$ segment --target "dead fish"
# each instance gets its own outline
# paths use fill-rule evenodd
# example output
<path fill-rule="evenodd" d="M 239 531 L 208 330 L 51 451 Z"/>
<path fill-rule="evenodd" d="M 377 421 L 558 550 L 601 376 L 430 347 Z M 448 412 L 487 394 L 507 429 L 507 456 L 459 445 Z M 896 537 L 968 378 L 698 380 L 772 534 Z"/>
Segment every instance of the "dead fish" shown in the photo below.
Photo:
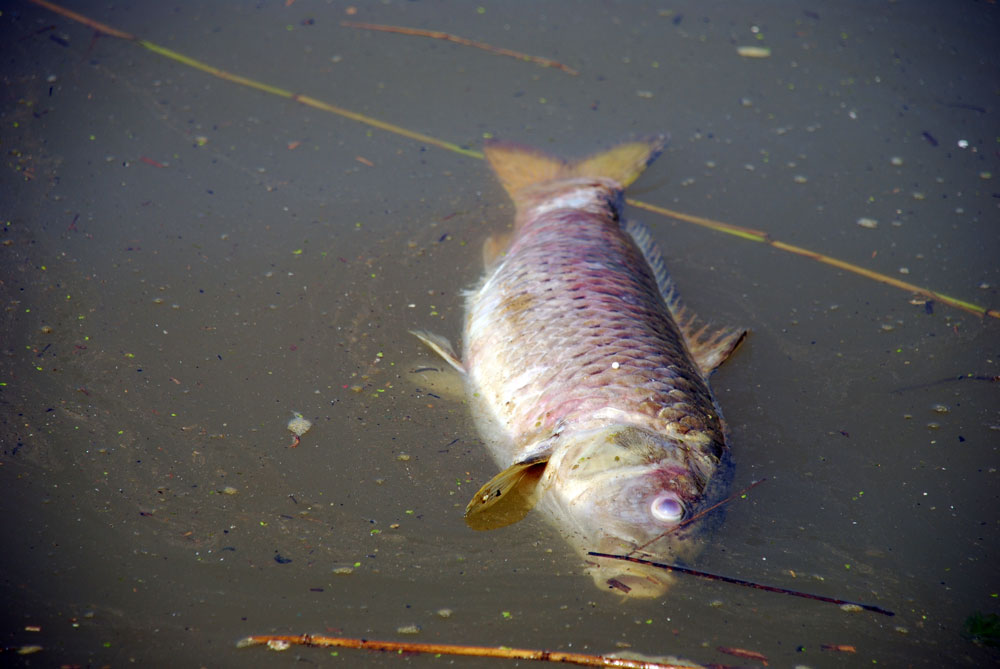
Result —
<path fill-rule="evenodd" d="M 487 159 L 517 207 L 512 234 L 488 239 L 484 246 L 485 276 L 467 295 L 462 358 L 444 337 L 421 331 L 413 332 L 464 375 L 466 390 L 479 431 L 502 471 L 481 488 L 466 508 L 466 522 L 476 530 L 494 529 L 516 522 L 537 506 L 580 552 L 627 553 L 638 550 L 665 560 L 689 560 L 698 549 L 692 524 L 672 532 L 723 493 L 719 472 L 727 453 L 723 420 L 707 383 L 708 375 L 731 354 L 747 332 L 739 328 L 711 331 L 684 308 L 655 243 L 642 224 L 622 221 L 623 191 L 662 150 L 664 138 L 625 143 L 577 162 L 567 162 L 527 147 L 495 141 L 484 147 Z M 665 593 L 671 577 L 664 572 L 626 562 L 583 557 L 598 586 L 651 598 Z"/>

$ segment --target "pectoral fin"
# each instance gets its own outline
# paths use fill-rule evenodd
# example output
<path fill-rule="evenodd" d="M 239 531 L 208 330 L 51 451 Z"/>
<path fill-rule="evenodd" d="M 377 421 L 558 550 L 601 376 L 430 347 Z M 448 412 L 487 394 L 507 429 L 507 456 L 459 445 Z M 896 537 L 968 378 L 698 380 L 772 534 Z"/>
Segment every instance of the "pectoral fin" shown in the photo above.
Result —
<path fill-rule="evenodd" d="M 521 520 L 535 505 L 541 492 L 538 485 L 548 461 L 546 457 L 517 463 L 500 472 L 478 491 L 466 508 L 465 519 L 470 528 L 477 530 L 488 530 L 501 528 Z"/>
<path fill-rule="evenodd" d="M 421 330 L 411 330 L 410 333 L 414 335 L 456 369 L 464 374 L 465 370 L 449 340 L 445 337 Z"/>

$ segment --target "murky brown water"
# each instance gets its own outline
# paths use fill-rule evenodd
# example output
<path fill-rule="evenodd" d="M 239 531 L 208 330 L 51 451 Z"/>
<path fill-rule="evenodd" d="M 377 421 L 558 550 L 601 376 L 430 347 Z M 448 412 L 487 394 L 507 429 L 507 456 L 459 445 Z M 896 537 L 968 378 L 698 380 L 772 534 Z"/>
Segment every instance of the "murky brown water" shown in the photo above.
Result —
<path fill-rule="evenodd" d="M 248 633 L 312 632 L 376 638 L 680 656 L 706 663 L 746 663 L 716 650 L 727 645 L 765 653 L 773 666 L 983 666 L 998 654 L 963 637 L 963 621 L 974 612 L 997 613 L 997 385 L 998 323 L 941 304 L 911 304 L 911 294 L 776 249 L 645 212 L 686 300 L 706 318 L 751 327 L 751 339 L 712 381 L 731 427 L 735 490 L 767 476 L 746 500 L 732 503 L 695 566 L 727 575 L 880 605 L 897 612 L 894 618 L 687 578 L 662 600 L 629 603 L 594 588 L 559 535 L 536 518 L 488 535 L 465 529 L 461 509 L 493 469 L 461 404 L 429 395 L 409 378 L 415 361 L 430 359 L 406 330 L 420 327 L 458 338 L 462 290 L 478 277 L 481 241 L 509 220 L 510 206 L 483 163 L 211 77 L 127 42 L 108 38 L 26 2 L 11 2 L 0 16 L 2 52 L 2 366 L 0 370 L 3 645 L 42 645 L 37 655 L 3 655 L 14 666 L 291 666 L 297 659 L 328 666 L 504 666 L 503 661 L 394 656 L 304 649 L 279 654 L 233 646 Z M 559 60 L 581 71 L 579 77 L 439 41 L 340 28 L 347 3 L 315 4 L 72 3 L 79 12 L 213 65 L 475 149 L 485 133 L 577 156 L 636 134 L 670 131 L 672 146 L 630 191 L 636 199 L 753 228 L 789 242 L 989 307 L 998 305 L 997 10 L 990 4 L 864 2 L 815 7 L 774 2 L 735 10 L 723 3 L 387 3 L 359 5 L 355 20 L 437 29 Z M 295 450 L 285 426 L 295 410 L 314 422 Z M 741 59 L 736 45 L 770 45 L 770 59 Z M 850 644 L 854 654 L 823 651 L 821 644 Z"/>

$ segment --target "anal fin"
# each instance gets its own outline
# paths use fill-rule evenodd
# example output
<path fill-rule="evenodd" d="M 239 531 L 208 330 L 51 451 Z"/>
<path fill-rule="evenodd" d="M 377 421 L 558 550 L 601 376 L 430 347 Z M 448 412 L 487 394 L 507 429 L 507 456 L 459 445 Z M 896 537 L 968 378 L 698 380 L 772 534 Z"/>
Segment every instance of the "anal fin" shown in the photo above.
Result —
<path fill-rule="evenodd" d="M 706 377 L 722 364 L 733 352 L 747 335 L 748 331 L 742 328 L 733 328 L 723 327 L 713 331 L 709 329 L 709 324 L 703 324 L 695 330 L 696 319 L 693 314 L 686 321 L 678 324 L 685 338 L 688 349 L 702 373 Z M 681 311 L 685 311 L 682 306 Z"/>

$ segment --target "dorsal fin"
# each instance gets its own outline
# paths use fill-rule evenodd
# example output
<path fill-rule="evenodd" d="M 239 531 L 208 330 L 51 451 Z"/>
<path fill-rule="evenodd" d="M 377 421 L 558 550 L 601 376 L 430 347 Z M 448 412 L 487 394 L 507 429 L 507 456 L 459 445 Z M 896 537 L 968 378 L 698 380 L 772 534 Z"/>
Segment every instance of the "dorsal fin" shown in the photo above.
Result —
<path fill-rule="evenodd" d="M 700 323 L 696 315 L 684 306 L 674 283 L 667 270 L 662 254 L 646 226 L 640 222 L 628 220 L 623 226 L 633 239 L 644 255 L 653 273 L 661 294 L 684 338 L 691 355 L 705 378 L 727 359 L 747 334 L 747 329 L 722 327 L 711 331 L 708 323 Z"/>
<path fill-rule="evenodd" d="M 661 151 L 666 141 L 666 137 L 658 136 L 653 138 L 622 143 L 610 149 L 577 161 L 568 162 L 533 148 L 510 142 L 491 140 L 484 145 L 484 154 L 508 194 L 516 201 L 518 193 L 527 187 L 559 179 L 582 177 L 604 178 L 613 180 L 625 188 L 637 178 L 645 168 Z"/>

